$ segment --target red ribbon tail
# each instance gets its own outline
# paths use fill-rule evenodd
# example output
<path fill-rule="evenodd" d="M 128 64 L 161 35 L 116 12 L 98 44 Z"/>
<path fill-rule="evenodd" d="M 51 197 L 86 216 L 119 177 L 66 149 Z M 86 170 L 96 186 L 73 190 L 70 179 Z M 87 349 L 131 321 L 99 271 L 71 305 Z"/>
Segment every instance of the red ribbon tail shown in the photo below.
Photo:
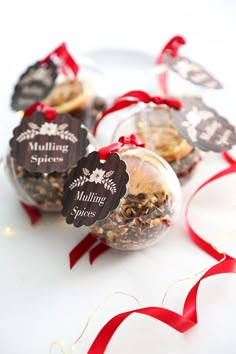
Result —
<path fill-rule="evenodd" d="M 236 160 L 231 156 L 230 155 L 228 152 L 229 151 L 223 151 L 222 154 L 224 159 L 231 165 L 232 165 L 236 164 Z"/>
<path fill-rule="evenodd" d="M 86 236 L 86 237 L 75 246 L 72 250 L 69 255 L 70 265 L 70 269 L 72 269 L 77 262 L 97 241 L 94 236 L 90 233 Z"/>
<path fill-rule="evenodd" d="M 37 207 L 31 206 L 23 202 L 20 202 L 20 203 L 26 212 L 30 219 L 32 225 L 37 223 L 40 219 L 42 216 L 38 208 Z"/>
<path fill-rule="evenodd" d="M 106 251 L 110 249 L 110 247 L 105 244 L 101 242 L 89 251 L 89 260 L 91 265 L 92 265 L 96 258 L 97 258 L 102 254 L 106 252 Z"/>

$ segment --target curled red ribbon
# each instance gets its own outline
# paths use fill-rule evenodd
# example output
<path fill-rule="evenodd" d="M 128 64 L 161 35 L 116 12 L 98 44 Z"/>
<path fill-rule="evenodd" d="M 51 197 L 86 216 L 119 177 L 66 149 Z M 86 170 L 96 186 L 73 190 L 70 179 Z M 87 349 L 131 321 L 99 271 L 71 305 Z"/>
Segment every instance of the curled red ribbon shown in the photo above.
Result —
<path fill-rule="evenodd" d="M 165 55 L 168 51 L 169 52 L 171 56 L 176 57 L 178 54 L 179 48 L 186 43 L 185 39 L 181 36 L 178 35 L 170 39 L 166 45 L 164 47 L 161 52 L 158 56 L 155 62 L 155 65 L 160 65 L 164 63 Z M 168 97 L 169 93 L 167 82 L 167 76 L 168 76 L 167 72 L 163 72 L 163 73 L 158 74 L 157 79 L 161 88 L 163 96 Z"/>
<path fill-rule="evenodd" d="M 47 120 L 51 121 L 55 119 L 57 114 L 56 110 L 51 107 L 50 105 L 42 103 L 43 102 L 37 102 L 33 104 L 24 111 L 24 115 L 23 116 L 24 118 L 32 115 L 34 112 L 39 111 L 43 112 Z"/>
<path fill-rule="evenodd" d="M 71 74 L 72 73 L 74 77 L 76 77 L 80 68 L 73 58 L 70 53 L 69 53 L 65 43 L 62 43 L 61 45 L 50 53 L 43 59 L 39 62 L 42 64 L 46 63 L 49 59 L 53 58 L 53 56 L 57 56 L 62 61 L 59 63 L 59 67 L 62 73 L 67 76 Z"/>
<path fill-rule="evenodd" d="M 185 221 L 187 230 L 191 238 L 199 247 L 217 260 L 219 261 L 222 257 L 222 253 L 219 251 L 208 242 L 200 237 L 194 230 L 191 225 L 189 219 L 189 209 L 192 201 L 199 191 L 212 182 L 220 178 L 232 173 L 236 173 L 236 161 L 231 157 L 227 151 L 224 151 L 222 155 L 223 155 L 224 159 L 230 163 L 230 166 L 224 170 L 216 174 L 210 178 L 198 187 L 196 191 L 193 193 L 188 202 L 187 205 L 185 212 Z M 226 259 L 232 259 L 232 257 L 226 254 Z"/>
<path fill-rule="evenodd" d="M 88 351 L 87 354 L 104 354 L 105 351 L 113 335 L 124 320 L 134 313 L 147 315 L 168 325 L 179 332 L 184 333 L 196 325 L 198 321 L 197 316 L 197 296 L 199 287 L 203 279 L 205 279 L 215 275 L 227 273 L 236 273 L 236 259 L 231 259 L 229 260 L 225 260 L 215 265 L 205 272 L 205 273 L 191 289 L 186 297 L 183 309 L 183 314 L 181 315 L 173 311 L 160 307 L 148 307 L 134 310 L 118 314 L 105 324 L 96 337 Z"/>
<path fill-rule="evenodd" d="M 101 116 L 97 121 L 94 127 L 93 134 L 96 135 L 97 129 L 99 125 L 105 116 L 111 113 L 141 102 L 146 104 L 151 103 L 158 105 L 164 104 L 171 108 L 173 108 L 179 110 L 183 107 L 180 101 L 172 99 L 166 99 L 161 97 L 155 96 L 151 96 L 147 93 L 145 91 L 137 90 L 133 90 L 135 91 L 130 91 L 121 96 L 116 99 L 112 105 L 104 110 Z"/>

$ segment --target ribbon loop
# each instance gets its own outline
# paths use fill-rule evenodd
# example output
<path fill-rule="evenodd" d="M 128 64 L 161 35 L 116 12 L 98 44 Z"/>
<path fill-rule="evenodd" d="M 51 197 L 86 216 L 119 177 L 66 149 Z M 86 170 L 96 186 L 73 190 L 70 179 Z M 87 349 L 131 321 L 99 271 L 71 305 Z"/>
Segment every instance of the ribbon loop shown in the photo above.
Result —
<path fill-rule="evenodd" d="M 113 152 L 114 154 L 114 152 L 118 152 L 120 148 L 122 145 L 121 143 L 117 142 L 102 148 L 98 151 L 99 157 L 102 160 L 106 160 L 108 155 Z"/>
<path fill-rule="evenodd" d="M 59 64 L 59 68 L 63 74 L 67 76 L 73 74 L 74 78 L 78 74 L 79 68 L 78 64 L 75 61 L 71 55 L 68 51 L 68 50 L 65 43 L 63 42 L 62 44 L 50 53 L 43 59 L 39 62 L 42 64 L 46 63 L 47 61 L 51 59 L 55 56 L 61 60 Z"/>
<path fill-rule="evenodd" d="M 156 64 L 162 64 L 164 58 L 163 58 L 165 53 L 168 52 L 174 57 L 178 56 L 178 53 L 179 49 L 181 46 L 186 44 L 186 42 L 184 38 L 182 36 L 178 35 L 176 36 L 175 36 L 169 40 L 162 50 L 161 53 L 157 59 Z"/>
<path fill-rule="evenodd" d="M 185 39 L 182 36 L 178 35 L 170 39 L 168 42 L 161 51 L 159 55 L 157 57 L 155 63 L 155 65 L 161 65 L 164 63 L 165 59 L 165 55 L 168 51 L 172 57 L 174 57 L 178 56 L 178 52 L 180 47 L 186 43 Z M 167 78 L 167 72 L 162 72 L 164 73 L 160 73 L 157 77 L 159 84 L 164 96 L 168 96 L 169 95 L 168 91 Z"/>

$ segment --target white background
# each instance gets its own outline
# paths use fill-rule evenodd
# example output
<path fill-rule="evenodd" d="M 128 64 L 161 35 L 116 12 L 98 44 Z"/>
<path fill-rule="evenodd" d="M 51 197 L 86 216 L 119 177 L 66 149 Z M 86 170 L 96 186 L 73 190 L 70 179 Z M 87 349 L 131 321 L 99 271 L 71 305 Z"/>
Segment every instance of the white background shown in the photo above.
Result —
<path fill-rule="evenodd" d="M 51 218 L 45 218 L 35 227 L 30 227 L 27 217 L 20 208 L 14 191 L 1 170 L 0 181 L 0 227 L 0 354 L 48 354 L 50 345 L 53 341 L 64 340 L 68 354 L 74 341 L 82 331 L 89 313 L 109 295 L 119 290 L 136 296 L 144 306 L 160 306 L 165 291 L 172 282 L 192 275 L 214 264 L 214 260 L 197 248 L 189 239 L 185 231 L 182 214 L 175 228 L 156 246 L 141 252 L 127 254 L 111 251 L 104 255 L 91 267 L 86 256 L 70 271 L 68 265 L 68 253 L 77 243 L 86 230 L 79 231 L 58 221 L 53 223 Z M 78 54 L 96 48 L 123 48 L 144 50 L 155 55 L 170 37 L 176 34 L 182 34 L 188 41 L 183 53 L 202 63 L 224 83 L 225 90 L 210 97 L 223 111 L 228 113 L 231 121 L 235 122 L 236 34 L 235 30 L 236 2 L 232 1 L 150 1 L 107 0 L 93 1 L 9 1 L 0 4 L 0 35 L 1 40 L 0 69 L 0 102 L 1 114 L 0 137 L 0 153 L 5 154 L 12 129 L 18 121 L 9 108 L 10 95 L 17 77 L 26 66 L 41 58 L 65 40 L 71 52 Z M 106 353 L 119 354 L 154 354 L 158 353 L 173 354 L 232 354 L 236 352 L 235 326 L 236 300 L 236 287 L 235 274 L 218 276 L 204 282 L 200 288 L 198 302 L 199 324 L 186 334 L 181 334 L 152 319 L 136 315 L 126 321 L 116 333 Z M 212 186 L 204 197 L 199 196 L 193 217 L 195 225 L 216 243 L 235 256 L 235 196 L 235 176 L 230 176 Z M 99 330 L 112 315 L 138 307 L 134 300 L 124 295 L 115 295 L 103 303 L 90 322 L 88 328 L 75 352 L 85 354 Z M 183 187 L 184 204 L 194 189 L 209 176 L 226 166 L 219 155 L 207 154 L 192 179 Z M 185 296 L 194 282 L 186 281 L 175 285 L 168 295 L 165 304 L 168 308 L 181 312 Z M 13 231 L 11 235 L 6 235 L 3 228 L 9 224 Z M 52 354 L 60 353 L 55 349 Z M 209 202 L 214 197 L 214 204 Z"/>

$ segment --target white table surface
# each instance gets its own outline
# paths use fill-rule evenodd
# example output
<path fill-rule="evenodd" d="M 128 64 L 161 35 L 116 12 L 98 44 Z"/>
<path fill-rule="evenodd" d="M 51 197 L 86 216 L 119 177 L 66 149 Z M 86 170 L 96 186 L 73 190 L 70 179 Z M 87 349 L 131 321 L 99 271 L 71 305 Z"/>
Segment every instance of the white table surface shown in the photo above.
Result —
<path fill-rule="evenodd" d="M 78 230 L 53 217 L 44 217 L 36 226 L 31 227 L 26 215 L 19 205 L 14 191 L 0 166 L 0 285 L 0 354 L 48 354 L 51 343 L 55 341 L 65 341 L 65 351 L 69 353 L 74 342 L 83 329 L 89 313 L 100 304 L 74 353 L 85 354 L 96 335 L 109 318 L 121 312 L 139 307 L 133 298 L 120 294 L 105 298 L 115 292 L 124 292 L 137 297 L 143 306 L 160 306 L 166 289 L 175 281 L 192 275 L 215 264 L 214 260 L 195 246 L 189 238 L 184 227 L 183 211 L 188 198 L 200 183 L 227 165 L 219 155 L 210 153 L 205 155 L 192 178 L 183 187 L 183 208 L 178 222 L 160 243 L 143 251 L 128 253 L 109 251 L 90 266 L 87 256 L 83 257 L 73 270 L 69 269 L 68 254 L 86 232 L 86 228 Z M 225 92 L 208 94 L 207 99 L 213 102 L 235 123 L 235 98 L 235 25 L 236 3 L 232 1 L 169 1 L 161 2 L 148 0 L 140 2 L 128 1 L 69 1 L 65 3 L 57 1 L 9 1 L 1 5 L 1 15 L 0 104 L 1 108 L 0 153 L 5 154 L 12 129 L 17 123 L 17 119 L 9 108 L 9 100 L 16 78 L 28 64 L 32 63 L 65 40 L 72 53 L 82 53 L 95 48 L 125 48 L 142 50 L 155 54 L 170 37 L 178 33 L 184 36 L 189 44 L 182 51 L 202 63 L 220 78 L 225 87 Z M 162 323 L 141 315 L 134 315 L 123 323 L 111 341 L 106 353 L 119 354 L 221 354 L 234 354 L 236 350 L 235 323 L 236 313 L 236 274 L 214 276 L 203 282 L 200 288 L 197 304 L 199 324 L 185 334 L 180 334 Z M 234 174 L 215 183 L 197 197 L 191 214 L 193 225 L 219 247 L 236 257 L 236 206 L 236 178 Z M 184 300 L 194 281 L 185 281 L 176 284 L 169 292 L 165 302 L 166 307 L 181 313 Z M 12 233 L 5 232 L 7 225 L 11 227 Z M 61 353 L 55 348 L 53 354 Z"/>

